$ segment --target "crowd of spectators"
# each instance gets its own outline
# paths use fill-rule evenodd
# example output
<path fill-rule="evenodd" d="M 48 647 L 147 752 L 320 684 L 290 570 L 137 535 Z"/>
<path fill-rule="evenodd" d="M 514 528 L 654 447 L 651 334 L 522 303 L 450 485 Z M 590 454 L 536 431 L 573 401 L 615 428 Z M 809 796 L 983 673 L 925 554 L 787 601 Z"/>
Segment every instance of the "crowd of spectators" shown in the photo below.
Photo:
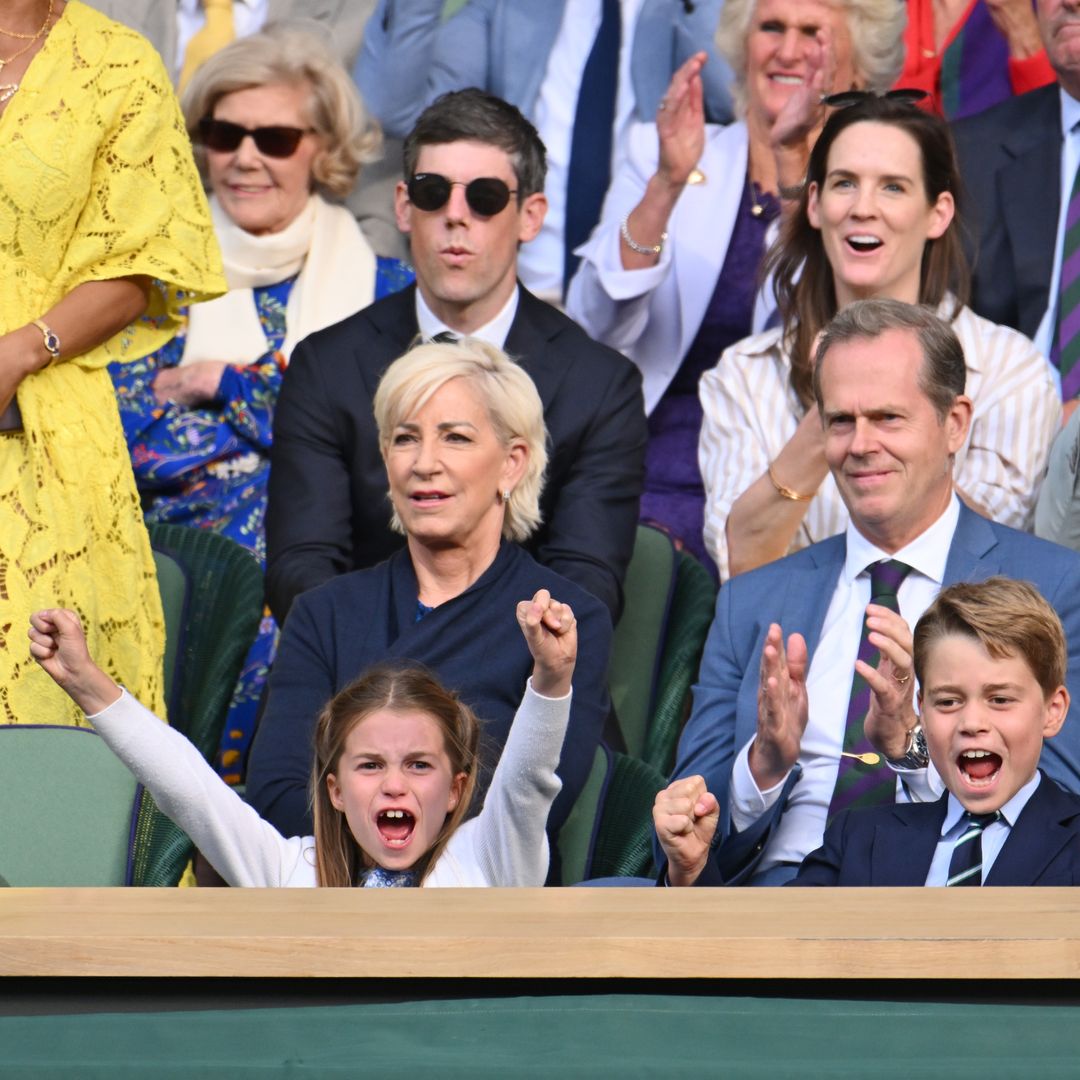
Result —
<path fill-rule="evenodd" d="M 720 593 L 670 786 L 656 797 L 657 864 L 660 884 L 777 884 L 795 879 L 808 855 L 806 883 L 864 882 L 857 811 L 884 804 L 933 804 L 941 815 L 923 822 L 942 846 L 913 883 L 941 884 L 968 813 L 992 811 L 981 881 L 1034 814 L 1065 814 L 1080 795 L 1080 727 L 1063 726 L 1080 656 L 1080 17 L 1071 0 L 566 0 L 540 4 L 514 0 L 0 0 L 0 255 L 0 715 L 5 723 L 95 723 L 137 774 L 150 776 L 236 883 L 535 883 L 603 745 L 623 750 L 606 678 L 639 522 L 656 527 L 710 570 Z M 182 776 L 156 773 L 145 718 L 164 717 L 164 620 L 145 522 L 215 531 L 248 549 L 266 572 L 266 612 L 233 694 L 213 777 L 198 780 L 218 818 L 201 819 Z M 1012 655 L 1043 702 L 1038 739 L 1014 755 L 997 719 L 957 750 L 937 698 L 915 709 L 930 672 L 965 655 L 956 635 L 997 663 Z M 983 620 L 979 604 L 999 604 L 1036 628 L 1012 638 Z M 963 593 L 963 582 L 1024 578 L 1035 590 Z M 407 666 L 400 689 L 365 673 L 386 662 Z M 388 713 L 429 749 L 402 755 Z M 1062 672 L 1038 667 L 1039 651 L 1062 652 Z M 1033 793 L 1073 792 L 1061 807 Z M 246 802 L 217 790 L 246 782 Z"/>

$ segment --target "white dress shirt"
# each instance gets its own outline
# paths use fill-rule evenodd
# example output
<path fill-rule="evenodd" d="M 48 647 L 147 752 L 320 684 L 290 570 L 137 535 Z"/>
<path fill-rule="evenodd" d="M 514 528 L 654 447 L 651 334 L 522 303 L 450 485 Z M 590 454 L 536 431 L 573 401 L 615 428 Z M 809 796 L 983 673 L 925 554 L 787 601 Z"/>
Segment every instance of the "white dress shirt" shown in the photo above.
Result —
<path fill-rule="evenodd" d="M 1049 302 L 1035 337 L 1036 347 L 1045 355 L 1049 356 L 1055 331 L 1060 273 L 1063 254 L 1065 226 L 1074 179 L 1080 164 L 1080 102 L 1070 96 L 1064 89 L 1060 87 L 1062 132 L 1061 175 L 1061 196 L 1052 275 L 1050 279 Z M 1060 390 L 1060 377 L 1055 368 L 1054 375 Z"/>
<path fill-rule="evenodd" d="M 174 80 L 178 79 L 183 66 L 185 52 L 192 37 L 205 26 L 205 15 L 202 0 L 179 0 L 177 12 L 177 54 L 174 59 L 175 67 L 172 73 Z M 233 5 L 235 36 L 239 38 L 261 31 L 267 20 L 268 10 L 268 0 L 234 0 Z"/>
<path fill-rule="evenodd" d="M 838 580 L 807 675 L 808 721 L 801 743 L 799 761 L 803 771 L 760 866 L 761 871 L 780 863 L 798 863 L 821 844 L 838 773 L 855 662 L 870 595 L 869 565 L 881 560 L 898 559 L 912 568 L 897 592 L 900 614 L 912 628 L 940 590 L 951 543 L 959 517 L 959 502 L 955 494 L 941 517 L 910 544 L 891 555 L 875 547 L 849 523 L 846 532 L 846 560 Z M 762 792 L 758 789 L 747 762 L 751 739 L 735 758 L 729 801 L 732 825 L 741 832 L 775 804 L 784 783 Z M 900 792 L 918 802 L 939 798 L 945 787 L 932 766 L 925 770 L 904 772 Z"/>
<path fill-rule="evenodd" d="M 981 881 L 984 883 L 992 868 L 994 863 L 1019 815 L 1039 785 L 1042 775 L 1036 770 L 1034 776 L 1016 792 L 1012 798 L 1001 807 L 1002 819 L 985 827 L 981 837 L 982 862 Z M 925 884 L 929 886 L 946 886 L 955 843 L 966 827 L 961 822 L 965 809 L 950 792 L 946 815 Z"/>
<path fill-rule="evenodd" d="M 965 306 L 952 323 L 965 354 L 966 392 L 974 407 L 967 439 L 954 458 L 955 484 L 979 504 L 990 519 L 1015 528 L 1030 529 L 1036 496 L 1061 414 L 1060 392 L 1051 366 L 1024 335 L 981 318 Z M 724 351 L 717 366 L 704 374 L 698 387 L 704 415 L 699 445 L 699 464 L 706 491 L 704 540 L 724 579 L 729 576 L 726 525 L 733 502 L 763 474 L 794 434 L 804 412 L 790 385 L 790 358 L 781 344 L 780 329 L 749 337 Z M 790 547 L 791 552 L 844 531 L 849 518 L 832 477 L 827 476 L 810 504 Z M 949 300 L 938 313 L 952 309 Z"/>
<path fill-rule="evenodd" d="M 501 349 L 504 345 L 517 311 L 519 300 L 519 289 L 516 285 L 505 305 L 490 321 L 467 336 L 476 337 Z M 422 337 L 427 341 L 432 340 L 437 334 L 446 332 L 458 337 L 466 336 L 458 330 L 443 323 L 431 310 L 423 298 L 421 291 L 418 287 L 415 293 L 417 322 Z"/>
<path fill-rule="evenodd" d="M 545 300 L 561 305 L 563 280 L 566 189 L 574 122 L 583 73 L 602 20 L 602 0 L 566 0 L 561 26 L 550 53 L 545 75 L 540 87 L 533 119 L 547 151 L 547 174 L 545 189 L 549 208 L 538 237 L 522 246 L 519 256 L 519 275 L 528 288 Z M 643 0 L 621 0 L 621 43 L 611 165 L 614 179 L 634 114 L 635 100 L 630 74 L 630 61 L 634 31 Z"/>

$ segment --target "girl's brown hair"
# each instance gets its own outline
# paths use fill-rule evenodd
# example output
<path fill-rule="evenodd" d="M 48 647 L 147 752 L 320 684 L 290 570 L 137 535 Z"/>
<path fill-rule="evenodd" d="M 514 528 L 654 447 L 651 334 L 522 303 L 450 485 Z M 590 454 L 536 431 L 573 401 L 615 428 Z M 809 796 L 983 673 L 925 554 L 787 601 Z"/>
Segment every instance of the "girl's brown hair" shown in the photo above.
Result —
<path fill-rule="evenodd" d="M 904 101 L 870 95 L 854 105 L 837 110 L 829 117 L 810 155 L 806 179 L 799 206 L 784 223 L 780 236 L 765 258 L 762 275 L 775 274 L 774 288 L 783 324 L 783 340 L 791 358 L 791 384 L 800 401 L 807 407 L 812 403 L 813 346 L 818 334 L 838 311 L 833 271 L 825 252 L 821 231 L 810 224 L 807 210 L 811 182 L 821 191 L 827 174 L 829 152 L 838 135 L 853 124 L 864 122 L 887 124 L 907 132 L 919 147 L 922 165 L 922 178 L 927 200 L 932 205 L 944 191 L 952 194 L 955 207 L 954 218 L 942 236 L 927 241 L 923 252 L 918 303 L 937 308 L 950 292 L 955 300 L 948 318 L 953 319 L 968 299 L 970 280 L 968 263 L 962 249 L 961 180 L 952 139 L 946 122 Z"/>
<path fill-rule="evenodd" d="M 424 668 L 378 665 L 341 690 L 323 710 L 317 722 L 312 779 L 316 871 L 319 887 L 353 887 L 362 872 L 375 864 L 354 839 L 345 816 L 331 804 L 326 776 L 336 772 L 349 733 L 366 717 L 381 710 L 422 712 L 436 721 L 442 731 L 453 776 L 463 772 L 466 777 L 460 799 L 447 818 L 432 847 L 413 865 L 421 885 L 468 812 L 476 786 L 480 727 L 474 712 Z"/>

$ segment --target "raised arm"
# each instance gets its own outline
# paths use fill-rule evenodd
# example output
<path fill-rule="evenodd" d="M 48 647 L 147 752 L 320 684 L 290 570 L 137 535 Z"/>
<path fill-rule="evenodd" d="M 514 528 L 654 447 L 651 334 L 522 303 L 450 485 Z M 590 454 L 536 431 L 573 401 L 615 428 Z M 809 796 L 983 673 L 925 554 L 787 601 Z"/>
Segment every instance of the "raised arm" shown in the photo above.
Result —
<path fill-rule="evenodd" d="M 577 652 L 577 622 L 570 606 L 553 599 L 547 590 L 539 590 L 531 600 L 517 604 L 517 620 L 534 659 L 533 672 L 493 777 L 482 809 L 473 826 L 476 854 L 490 886 L 539 886 L 544 883 L 548 866 L 547 820 L 550 807 L 561 787 L 556 771 L 570 713 L 571 687 Z"/>
<path fill-rule="evenodd" d="M 113 682 L 90 658 L 78 616 L 69 610 L 49 609 L 31 615 L 30 650 L 37 662 L 87 714 L 98 733 L 150 793 L 161 810 L 178 824 L 232 886 L 269 886 L 285 884 L 300 864 L 307 841 L 285 839 L 219 778 L 190 741 L 164 723 Z"/>

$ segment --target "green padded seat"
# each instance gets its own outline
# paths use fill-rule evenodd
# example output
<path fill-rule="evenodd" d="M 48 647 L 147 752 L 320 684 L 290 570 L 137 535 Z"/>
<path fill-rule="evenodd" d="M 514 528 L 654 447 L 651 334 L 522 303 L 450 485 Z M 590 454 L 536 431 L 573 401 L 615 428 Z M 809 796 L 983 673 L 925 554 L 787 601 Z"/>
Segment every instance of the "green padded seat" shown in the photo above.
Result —
<path fill-rule="evenodd" d="M 627 752 L 633 757 L 640 757 L 644 751 L 655 697 L 666 628 L 677 576 L 678 555 L 669 537 L 651 526 L 638 525 L 634 549 L 624 584 L 624 609 L 615 629 L 609 673 L 609 688 L 615 713 Z"/>
<path fill-rule="evenodd" d="M 606 877 L 652 876 L 654 872 L 652 845 L 653 834 L 652 809 L 656 794 L 667 784 L 666 777 L 647 763 L 601 746 L 597 750 L 592 769 L 584 787 L 561 830 L 558 840 L 562 885 L 571 885 L 587 879 Z"/>
<path fill-rule="evenodd" d="M 129 843 L 138 786 L 134 776 L 95 732 L 86 728 L 32 725 L 0 725 L 0 821 L 0 884 L 19 887 L 70 886 L 120 886 L 127 882 Z"/>

